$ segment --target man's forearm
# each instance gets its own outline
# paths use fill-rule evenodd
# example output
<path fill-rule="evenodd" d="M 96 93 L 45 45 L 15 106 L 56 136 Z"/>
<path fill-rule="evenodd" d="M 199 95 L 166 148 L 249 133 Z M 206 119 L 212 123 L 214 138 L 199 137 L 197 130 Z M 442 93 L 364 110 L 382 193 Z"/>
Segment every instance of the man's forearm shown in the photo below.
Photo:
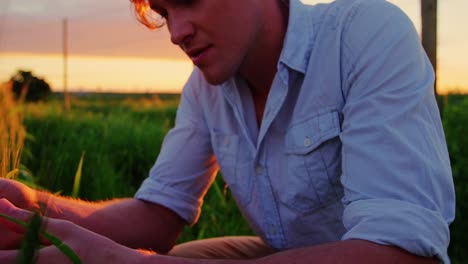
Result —
<path fill-rule="evenodd" d="M 68 220 L 77 224 L 82 225 L 84 219 L 97 210 L 104 206 L 106 202 L 91 202 L 73 198 L 60 196 L 49 193 L 50 192 L 37 191 L 37 200 L 38 206 L 42 213 L 46 216 L 53 218 Z"/>
<path fill-rule="evenodd" d="M 45 214 L 50 217 L 67 220 L 75 223 L 87 229 L 105 236 L 119 243 L 132 248 L 147 248 L 160 252 L 167 252 L 172 247 L 183 227 L 184 223 L 180 217 L 171 211 L 159 205 L 145 202 L 132 198 L 120 199 L 98 202 L 88 202 L 80 200 L 58 196 L 46 193 L 42 193 L 38 195 L 40 203 L 46 206 Z"/>
<path fill-rule="evenodd" d="M 255 264 L 293 263 L 300 264 L 302 263 L 307 264 L 315 263 L 326 264 L 335 264 L 342 263 L 351 264 L 355 263 L 364 264 L 366 263 L 373 264 L 377 263 L 382 264 L 398 263 L 399 264 L 435 264 L 439 261 L 435 258 L 427 258 L 414 255 L 399 248 L 391 246 L 385 246 L 362 240 L 348 240 L 329 243 L 320 245 L 288 250 L 273 254 L 262 258 L 249 260 L 218 260 L 192 259 L 155 255 L 147 255 L 143 257 L 145 260 L 138 263 L 152 264 L 150 263 L 179 264 L 196 264 L 200 263 L 215 264 L 232 264 L 236 263 Z"/>
<path fill-rule="evenodd" d="M 381 245 L 363 240 L 348 240 L 344 241 L 339 241 L 320 245 L 297 249 L 289 250 L 266 257 L 255 262 L 259 264 L 282 263 L 320 263 L 324 264 L 341 263 L 375 263 L 384 264 L 388 263 L 411 264 L 436 264 L 438 261 L 434 258 L 427 258 L 414 255 L 397 247 Z"/>

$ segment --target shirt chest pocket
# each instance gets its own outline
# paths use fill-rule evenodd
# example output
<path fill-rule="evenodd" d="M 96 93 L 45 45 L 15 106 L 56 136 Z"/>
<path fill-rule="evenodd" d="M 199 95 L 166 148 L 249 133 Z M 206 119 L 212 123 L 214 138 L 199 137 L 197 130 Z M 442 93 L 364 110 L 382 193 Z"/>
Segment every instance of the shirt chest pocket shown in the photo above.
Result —
<path fill-rule="evenodd" d="M 285 192 L 282 192 L 281 199 L 286 206 L 302 214 L 324 207 L 340 200 L 343 193 L 342 186 L 340 182 L 341 168 L 341 143 L 339 136 L 341 131 L 339 121 L 339 116 L 337 111 L 333 111 L 320 114 L 307 119 L 292 126 L 287 130 L 285 141 L 286 178 L 288 183 Z"/>
<path fill-rule="evenodd" d="M 224 179 L 230 188 L 235 199 L 242 205 L 246 205 L 250 202 L 252 194 L 252 180 L 251 175 L 252 165 L 251 158 L 249 158 L 246 143 L 241 141 L 238 135 L 220 133 L 212 131 L 211 136 L 212 145 L 214 153 Z"/>

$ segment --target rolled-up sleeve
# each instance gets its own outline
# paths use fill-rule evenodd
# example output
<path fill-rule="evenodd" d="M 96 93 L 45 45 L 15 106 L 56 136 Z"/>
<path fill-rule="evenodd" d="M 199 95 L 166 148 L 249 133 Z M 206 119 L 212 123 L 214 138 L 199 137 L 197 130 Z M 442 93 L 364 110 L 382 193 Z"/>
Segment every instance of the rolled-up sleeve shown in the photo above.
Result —
<path fill-rule="evenodd" d="M 343 112 L 342 138 L 342 183 L 344 187 L 344 206 L 343 222 L 347 230 L 342 239 L 362 239 L 385 245 L 395 245 L 417 255 L 432 257 L 436 256 L 445 263 L 450 263 L 447 253 L 450 237 L 448 225 L 454 220 L 455 202 L 453 182 L 447 148 L 433 89 L 434 75 L 433 70 L 424 52 L 417 34 L 410 20 L 400 9 L 385 1 L 359 1 L 353 7 L 343 35 L 344 46 L 343 53 L 343 65 L 347 65 L 342 71 L 346 79 L 343 91 L 346 102 Z"/>
<path fill-rule="evenodd" d="M 196 222 L 200 214 L 203 197 L 213 181 L 218 168 L 212 149 L 209 134 L 203 116 L 202 110 L 199 106 L 196 92 L 199 75 L 195 70 L 183 90 L 176 117 L 175 127 L 169 131 L 164 140 L 160 152 L 148 178 L 144 181 L 135 195 L 135 198 L 159 204 L 172 210 L 184 219 L 187 223 L 192 224 Z"/>

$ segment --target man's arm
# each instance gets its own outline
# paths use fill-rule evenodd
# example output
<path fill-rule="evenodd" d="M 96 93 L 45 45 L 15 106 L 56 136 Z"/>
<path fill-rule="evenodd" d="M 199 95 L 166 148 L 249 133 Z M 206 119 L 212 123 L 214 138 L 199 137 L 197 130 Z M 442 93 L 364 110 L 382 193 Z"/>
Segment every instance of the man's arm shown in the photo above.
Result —
<path fill-rule="evenodd" d="M 64 197 L 54 196 L 49 194 L 50 199 L 48 203 L 49 209 L 47 213 L 49 217 L 68 220 L 92 231 L 107 237 L 123 245 L 133 248 L 141 248 L 150 249 L 162 253 L 168 252 L 175 243 L 185 223 L 179 216 L 172 211 L 160 205 L 132 198 L 109 200 L 111 201 L 93 203 L 70 199 Z"/>
<path fill-rule="evenodd" d="M 345 240 L 314 246 L 288 250 L 257 259 L 249 260 L 210 260 L 190 259 L 156 255 L 150 255 L 142 256 L 143 260 L 139 263 L 189 264 L 205 263 L 208 264 L 232 264 L 236 263 L 257 264 L 267 264 L 282 263 L 309 264 L 313 263 L 328 264 L 338 264 L 342 263 L 351 264 L 355 263 L 364 264 L 376 264 L 374 263 L 385 264 L 395 263 L 402 264 L 435 264 L 439 261 L 435 258 L 429 258 L 417 256 L 401 249 L 397 247 L 381 245 L 363 240 Z"/>
<path fill-rule="evenodd" d="M 94 232 L 105 236 L 119 243 L 132 248 L 142 248 L 151 249 L 158 252 L 167 252 L 172 248 L 185 223 L 179 216 L 170 210 L 157 204 L 148 203 L 137 199 L 118 199 L 101 202 L 87 202 L 80 200 L 58 196 L 45 192 L 34 190 L 16 181 L 0 179 L 0 198 L 5 198 L 18 207 L 30 210 L 42 208 L 46 216 L 70 221 Z M 3 236 L 0 240 L 0 245 L 6 245 L 10 248 L 16 242 L 4 241 L 8 239 L 15 240 L 13 236 Z"/>
<path fill-rule="evenodd" d="M 416 31 L 409 18 L 396 6 L 386 1 L 356 1 L 353 12 L 346 22 L 347 27 L 343 34 L 343 57 L 348 61 L 343 68 L 346 78 L 343 92 L 346 102 L 343 110 L 342 139 L 342 169 L 341 182 L 344 188 L 344 202 L 343 223 L 347 231 L 343 236 L 342 240 L 359 239 L 381 244 L 397 246 L 416 255 L 431 257 L 436 256 L 444 263 L 450 263 L 447 250 L 450 240 L 449 223 L 453 221 L 455 208 L 455 197 L 449 158 L 442 126 L 433 90 L 434 72 L 421 45 Z"/>
<path fill-rule="evenodd" d="M 325 264 L 330 263 L 344 263 L 348 264 L 357 263 L 374 263 L 385 264 L 389 263 L 410 264 L 433 264 L 438 263 L 436 258 L 427 258 L 414 255 L 397 247 L 381 245 L 363 240 L 344 240 L 315 246 L 289 250 L 266 257 L 257 261 L 258 264 L 283 263 L 320 263 Z"/>

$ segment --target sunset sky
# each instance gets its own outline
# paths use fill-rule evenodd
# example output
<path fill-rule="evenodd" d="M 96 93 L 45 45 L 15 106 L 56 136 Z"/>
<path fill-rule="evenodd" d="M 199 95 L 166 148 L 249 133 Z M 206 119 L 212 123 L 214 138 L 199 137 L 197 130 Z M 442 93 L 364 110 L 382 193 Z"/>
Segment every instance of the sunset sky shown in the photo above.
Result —
<path fill-rule="evenodd" d="M 34 74 L 47 80 L 55 91 L 61 91 L 63 86 L 62 27 L 62 20 L 67 17 L 69 34 L 68 43 L 69 56 L 68 63 L 68 86 L 70 90 L 83 91 L 158 92 L 179 92 L 193 67 L 191 63 L 178 48 L 170 43 L 167 30 L 149 31 L 137 22 L 133 14 L 128 0 L 33 0 L 0 0 L 0 83 L 6 81 L 19 69 L 32 70 Z M 438 77 L 439 91 L 443 93 L 450 91 L 460 91 L 468 93 L 468 17 L 466 13 L 468 6 L 468 0 L 439 0 L 439 48 L 438 60 L 439 66 Z M 410 16 L 419 32 L 420 30 L 420 0 L 389 0 L 397 5 Z M 331 2 L 326 0 L 302 0 L 308 3 Z"/>

